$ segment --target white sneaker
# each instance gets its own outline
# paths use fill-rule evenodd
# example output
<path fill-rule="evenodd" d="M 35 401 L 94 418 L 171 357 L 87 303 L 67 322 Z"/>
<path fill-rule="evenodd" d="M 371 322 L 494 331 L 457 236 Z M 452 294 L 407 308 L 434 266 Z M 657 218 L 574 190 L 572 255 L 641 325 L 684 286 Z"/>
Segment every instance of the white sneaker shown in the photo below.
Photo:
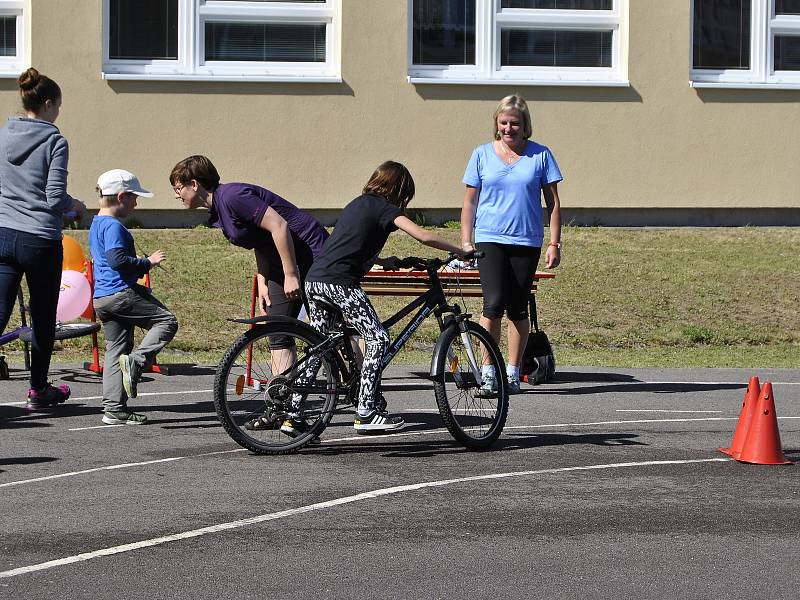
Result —
<path fill-rule="evenodd" d="M 493 398 L 497 396 L 498 388 L 496 377 L 493 375 L 484 375 L 481 387 L 479 389 L 476 394 L 476 397 L 481 398 Z"/>

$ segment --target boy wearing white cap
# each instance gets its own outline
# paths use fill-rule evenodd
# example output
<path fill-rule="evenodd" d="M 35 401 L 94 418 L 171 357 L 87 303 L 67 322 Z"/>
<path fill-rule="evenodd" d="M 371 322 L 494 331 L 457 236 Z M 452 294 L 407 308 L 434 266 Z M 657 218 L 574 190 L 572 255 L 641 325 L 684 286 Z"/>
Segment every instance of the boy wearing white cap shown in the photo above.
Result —
<path fill-rule="evenodd" d="M 178 323 L 174 315 L 154 297 L 149 289 L 137 283 L 138 279 L 166 258 L 164 251 L 159 250 L 145 258 L 137 258 L 133 238 L 129 230 L 119 221 L 132 213 L 136 206 L 137 196 L 152 197 L 152 193 L 142 188 L 137 178 L 131 172 L 113 168 L 98 177 L 97 188 L 100 194 L 100 210 L 92 222 L 89 233 L 89 244 L 94 264 L 94 284 L 93 303 L 95 311 L 102 322 L 106 340 L 106 349 L 103 372 L 103 423 L 137 425 L 146 423 L 147 416 L 129 411 L 127 404 L 128 398 L 136 398 L 139 376 L 177 332 Z M 135 326 L 149 330 L 137 348 L 133 350 L 133 336 Z"/>

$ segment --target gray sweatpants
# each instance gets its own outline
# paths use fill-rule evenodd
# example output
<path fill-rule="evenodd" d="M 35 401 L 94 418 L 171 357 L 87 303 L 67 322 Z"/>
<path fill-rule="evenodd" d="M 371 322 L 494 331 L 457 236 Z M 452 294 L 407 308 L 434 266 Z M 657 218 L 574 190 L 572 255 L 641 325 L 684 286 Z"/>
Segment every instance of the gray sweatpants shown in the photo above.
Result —
<path fill-rule="evenodd" d="M 158 352 L 172 340 L 178 329 L 178 322 L 173 314 L 145 288 L 139 289 L 130 288 L 112 295 L 93 299 L 96 314 L 102 322 L 106 341 L 106 349 L 103 370 L 103 406 L 105 411 L 116 411 L 125 409 L 128 398 L 123 386 L 119 358 L 123 354 L 130 355 L 138 367 L 137 371 L 141 373 L 154 359 Z M 137 348 L 133 350 L 134 332 L 135 326 L 149 330 Z"/>

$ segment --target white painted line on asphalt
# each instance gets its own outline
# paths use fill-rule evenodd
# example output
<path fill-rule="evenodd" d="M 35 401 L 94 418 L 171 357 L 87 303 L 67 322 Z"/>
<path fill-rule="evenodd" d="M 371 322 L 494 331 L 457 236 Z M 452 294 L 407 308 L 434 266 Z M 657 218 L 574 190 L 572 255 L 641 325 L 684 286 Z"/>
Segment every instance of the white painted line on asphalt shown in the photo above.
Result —
<path fill-rule="evenodd" d="M 615 413 L 616 412 L 635 412 L 658 413 L 688 413 L 692 414 L 711 413 L 722 413 L 725 411 L 711 410 L 699 410 L 695 411 L 691 410 L 674 410 L 652 409 L 616 409 Z"/>
<path fill-rule="evenodd" d="M 737 381 L 718 382 L 698 381 L 632 381 L 630 382 L 610 382 L 611 383 L 647 384 L 654 385 L 662 384 L 681 385 L 685 385 L 689 384 L 696 385 L 739 385 L 746 388 L 747 386 L 747 382 Z M 785 385 L 787 386 L 800 385 L 800 382 L 781 382 L 771 381 L 763 377 L 763 381 L 770 381 L 773 386 L 778 385 Z M 608 382 L 601 382 L 602 385 L 608 385 Z"/>
<path fill-rule="evenodd" d="M 660 419 L 617 420 L 580 423 L 565 423 L 540 425 L 505 426 L 503 430 L 516 429 L 533 429 L 555 427 L 577 427 L 607 425 L 624 424 L 663 423 L 671 423 L 713 421 L 737 421 L 739 417 L 703 417 L 699 418 L 682 418 Z M 786 416 L 782 417 L 776 417 L 780 420 L 787 419 L 800 419 L 800 416 Z"/>
<path fill-rule="evenodd" d="M 603 464 L 512 472 L 496 473 L 443 480 L 424 482 L 379 489 L 286 510 L 218 524 L 173 534 L 106 548 L 0 572 L 0 578 L 8 578 L 39 571 L 164 544 L 254 525 L 266 522 L 370 499 L 429 488 L 437 488 L 462 483 L 571 472 L 625 468 L 720 462 L 732 462 L 730 458 L 712 458 L 704 459 L 650 461 Z"/>
<path fill-rule="evenodd" d="M 158 396 L 179 395 L 192 394 L 205 393 L 209 393 L 213 392 L 213 389 L 201 389 L 199 390 L 171 391 L 169 392 L 148 392 L 140 393 L 136 396 L 139 398 L 146 396 Z"/>
<path fill-rule="evenodd" d="M 192 458 L 245 451 L 244 449 L 240 448 L 232 450 L 220 451 L 203 453 L 194 455 L 179 456 L 134 463 L 129 463 L 110 465 L 89 469 L 46 476 L 24 480 L 14 481 L 0 484 L 0 488 L 8 487 L 39 482 L 92 473 L 97 472 L 144 466 L 161 463 L 172 462 Z"/>
<path fill-rule="evenodd" d="M 85 470 L 63 473 L 24 480 L 13 481 L 0 484 L 0 488 L 22 485 L 80 475 L 97 472 L 142 466 L 164 462 L 173 462 L 181 460 L 221 454 L 244 452 L 243 448 L 236 449 L 173 457 L 151 461 L 104 466 Z M 510 426 L 506 425 L 504 431 L 514 430 L 560 428 L 567 427 L 583 427 L 609 425 L 642 424 L 647 423 L 681 423 L 711 421 L 737 421 L 738 417 L 708 417 L 704 418 L 645 419 L 633 420 L 618 420 L 578 423 L 564 423 Z M 439 428 L 418 431 L 381 434 L 372 434 L 367 436 L 358 434 L 351 436 L 330 439 L 322 438 L 323 445 L 339 442 L 361 441 L 390 438 L 407 437 L 416 437 L 441 433 L 446 433 L 447 429 Z M 779 416 L 777 420 L 800 420 L 800 416 Z"/>
<path fill-rule="evenodd" d="M 118 427 L 122 427 L 126 425 L 121 423 L 119 424 L 106 424 L 94 426 L 90 426 L 78 428 L 71 428 L 66 431 L 80 431 L 96 429 L 104 429 Z"/>
<path fill-rule="evenodd" d="M 624 381 L 622 382 L 587 382 L 598 387 L 606 386 L 610 383 L 622 385 L 657 385 L 661 384 L 668 385 L 701 385 L 705 386 L 720 385 L 739 385 L 746 388 L 746 382 L 707 382 L 685 381 Z M 143 392 L 138 394 L 138 397 L 151 396 L 163 396 L 208 393 L 213 392 L 213 389 L 203 389 L 201 390 L 169 391 L 170 392 Z M 102 400 L 102 396 L 95 396 L 77 397 L 69 399 L 72 401 Z M 800 385 L 800 382 L 778 382 L 772 381 L 772 386 L 793 386 Z M 20 402 L 0 402 L 0 406 L 15 406 L 27 404 L 24 400 Z M 544 385 L 536 387 L 544 391 L 550 389 L 551 386 Z M 409 379 L 408 383 L 418 383 L 419 379 Z M 392 384 L 401 387 L 401 384 Z"/>
<path fill-rule="evenodd" d="M 201 390 L 167 391 L 165 392 L 142 392 L 137 395 L 137 398 L 149 396 L 162 396 L 181 395 L 192 394 L 209 393 L 213 392 L 213 389 L 203 389 Z M 96 400 L 103 400 L 103 395 L 98 396 L 71 397 L 68 402 Z M 10 402 L 0 403 L 0 406 L 6 406 L 23 405 L 27 403 L 23 401 L 21 402 Z"/>

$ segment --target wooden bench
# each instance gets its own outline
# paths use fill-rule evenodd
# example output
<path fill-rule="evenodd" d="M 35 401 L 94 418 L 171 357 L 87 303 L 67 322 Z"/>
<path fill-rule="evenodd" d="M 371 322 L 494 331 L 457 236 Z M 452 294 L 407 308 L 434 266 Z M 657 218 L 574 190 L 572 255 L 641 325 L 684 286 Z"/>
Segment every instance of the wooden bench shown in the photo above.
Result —
<path fill-rule="evenodd" d="M 431 287 L 427 272 L 403 269 L 396 271 L 372 270 L 362 279 L 362 288 L 368 295 L 385 296 L 419 296 Z M 483 293 L 480 283 L 478 270 L 463 270 L 461 271 L 439 271 L 439 277 L 446 294 L 455 296 L 474 297 L 482 297 Z M 555 273 L 536 271 L 531 292 L 535 293 L 538 287 L 538 282 L 555 278 Z M 257 275 L 253 274 L 252 282 L 250 316 L 254 317 L 256 312 L 257 286 Z"/>
<path fill-rule="evenodd" d="M 431 287 L 427 273 L 423 271 L 400 270 L 396 271 L 371 270 L 362 281 L 362 288 L 368 294 L 390 296 L 419 296 Z M 446 294 L 468 297 L 479 297 L 483 295 L 478 270 L 463 270 L 459 271 L 439 271 L 439 277 Z M 532 288 L 532 293 L 536 292 L 539 280 L 554 279 L 556 274 L 547 272 L 536 272 Z"/>

